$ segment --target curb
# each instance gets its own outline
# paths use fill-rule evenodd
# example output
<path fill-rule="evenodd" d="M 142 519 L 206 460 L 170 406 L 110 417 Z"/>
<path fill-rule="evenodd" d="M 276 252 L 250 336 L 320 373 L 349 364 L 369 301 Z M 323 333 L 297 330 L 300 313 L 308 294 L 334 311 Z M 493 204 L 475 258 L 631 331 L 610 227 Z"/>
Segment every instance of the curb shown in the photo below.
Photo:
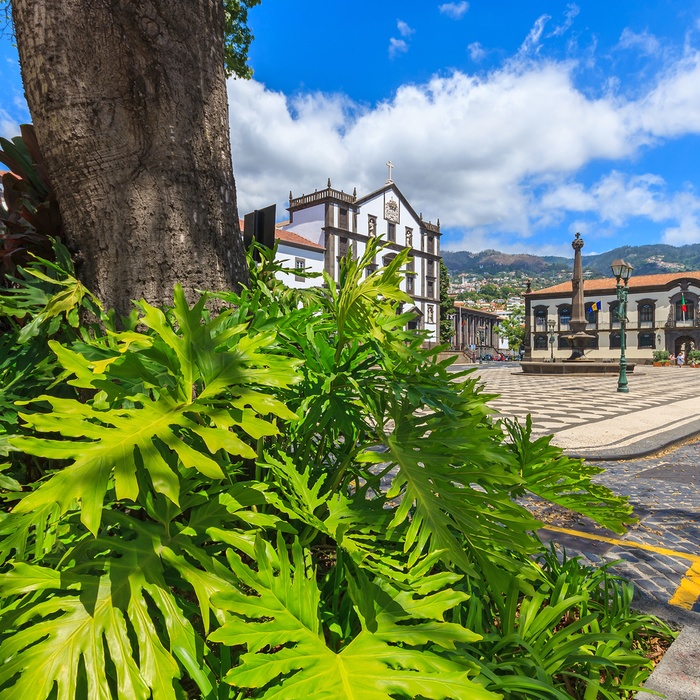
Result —
<path fill-rule="evenodd" d="M 633 606 L 641 612 L 653 615 L 672 625 L 681 627 L 681 632 L 669 648 L 661 661 L 644 684 L 644 688 L 655 693 L 661 693 L 669 700 L 700 700 L 700 614 L 662 603 L 648 595 L 636 593 Z M 658 695 L 642 690 L 635 695 L 635 700 L 658 700 Z"/>
<path fill-rule="evenodd" d="M 634 445 L 621 448 L 604 448 L 583 452 L 577 452 L 575 448 L 571 450 L 563 449 L 569 457 L 591 461 L 609 461 L 626 460 L 647 457 L 668 448 L 682 443 L 700 435 L 700 430 L 697 423 L 682 427 L 673 429 L 654 436 L 644 437 Z"/>

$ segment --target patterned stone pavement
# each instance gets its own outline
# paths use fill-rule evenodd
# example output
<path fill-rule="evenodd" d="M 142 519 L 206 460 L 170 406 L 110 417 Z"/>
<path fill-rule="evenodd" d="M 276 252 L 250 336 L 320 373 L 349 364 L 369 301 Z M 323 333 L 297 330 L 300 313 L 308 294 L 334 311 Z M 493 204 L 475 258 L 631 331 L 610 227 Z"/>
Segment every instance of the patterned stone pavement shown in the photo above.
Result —
<path fill-rule="evenodd" d="M 669 405 L 686 400 L 697 400 L 697 411 L 693 413 L 700 418 L 700 369 L 688 368 L 641 366 L 628 376 L 630 394 L 617 393 L 617 375 L 590 376 L 556 375 L 549 377 L 522 374 L 517 365 L 490 364 L 476 366 L 475 372 L 483 383 L 487 392 L 501 395 L 490 404 L 504 416 L 524 419 L 529 412 L 532 416 L 534 434 L 556 433 L 575 426 L 588 425 L 594 432 L 596 423 L 618 417 L 628 417 L 648 409 L 658 409 L 663 412 Z"/>
<path fill-rule="evenodd" d="M 538 517 L 563 530 L 541 530 L 540 535 L 544 542 L 552 541 L 565 549 L 569 556 L 580 555 L 586 561 L 597 564 L 621 560 L 611 568 L 633 582 L 638 590 L 663 604 L 669 603 L 700 613 L 700 440 L 673 448 L 663 455 L 622 461 L 595 463 L 606 470 L 594 479 L 620 495 L 628 496 L 639 521 L 621 536 L 596 526 L 586 518 L 567 516 L 555 509 L 534 510 Z M 579 536 L 577 532 L 602 538 L 590 539 Z"/>
<path fill-rule="evenodd" d="M 558 441 L 571 453 L 575 453 L 582 436 L 605 435 L 611 425 L 630 438 L 616 443 L 625 445 L 621 452 L 629 459 L 596 461 L 606 471 L 595 479 L 621 495 L 629 496 L 639 522 L 621 536 L 596 526 L 585 518 L 572 517 L 555 509 L 538 511 L 540 516 L 558 530 L 541 530 L 542 540 L 557 542 L 571 556 L 580 555 L 587 561 L 598 563 L 620 560 L 612 569 L 630 579 L 641 592 L 660 602 L 700 612 L 700 438 L 690 439 L 684 444 L 641 458 L 647 444 L 658 445 L 678 438 L 677 427 L 682 424 L 685 436 L 700 432 L 700 370 L 689 368 L 664 368 L 642 367 L 629 377 L 630 394 L 616 393 L 616 377 L 529 376 L 516 374 L 518 368 L 487 365 L 476 369 L 487 391 L 501 395 L 491 403 L 502 415 L 523 420 L 530 412 L 535 435 L 555 433 L 554 442 L 566 435 L 575 438 L 573 442 Z"/>

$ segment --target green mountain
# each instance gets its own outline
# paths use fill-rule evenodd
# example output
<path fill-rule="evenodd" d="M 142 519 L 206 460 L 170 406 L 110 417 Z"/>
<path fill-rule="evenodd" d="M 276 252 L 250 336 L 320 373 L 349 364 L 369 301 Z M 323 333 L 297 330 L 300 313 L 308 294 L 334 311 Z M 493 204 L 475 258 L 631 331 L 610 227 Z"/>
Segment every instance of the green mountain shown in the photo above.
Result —
<path fill-rule="evenodd" d="M 620 247 L 601 254 L 583 256 L 584 271 L 588 270 L 592 277 L 611 277 L 610 263 L 617 258 L 623 258 L 634 267 L 634 275 L 641 275 L 700 270 L 700 243 L 677 247 L 663 244 Z M 518 272 L 536 277 L 560 276 L 562 272 L 573 269 L 573 250 L 571 258 L 552 256 L 539 256 L 528 254 L 508 254 L 493 250 L 487 250 L 475 253 L 465 251 L 453 252 L 446 251 L 442 253 L 446 266 L 451 274 L 478 274 L 494 275 L 507 272 Z"/>

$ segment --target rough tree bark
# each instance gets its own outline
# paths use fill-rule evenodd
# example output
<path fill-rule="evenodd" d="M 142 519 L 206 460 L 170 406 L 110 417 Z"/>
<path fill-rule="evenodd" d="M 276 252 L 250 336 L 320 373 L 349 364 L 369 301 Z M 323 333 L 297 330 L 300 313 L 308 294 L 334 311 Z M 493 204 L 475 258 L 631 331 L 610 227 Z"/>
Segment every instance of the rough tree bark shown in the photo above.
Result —
<path fill-rule="evenodd" d="M 191 299 L 196 289 L 229 290 L 248 278 L 239 228 L 230 147 L 224 65 L 223 0 L 11 0 L 25 92 L 37 135 L 58 197 L 69 245 L 77 259 L 79 277 L 108 306 L 125 315 L 133 308 L 129 300 L 143 298 L 154 304 L 171 302 L 174 283 L 181 283 Z"/>

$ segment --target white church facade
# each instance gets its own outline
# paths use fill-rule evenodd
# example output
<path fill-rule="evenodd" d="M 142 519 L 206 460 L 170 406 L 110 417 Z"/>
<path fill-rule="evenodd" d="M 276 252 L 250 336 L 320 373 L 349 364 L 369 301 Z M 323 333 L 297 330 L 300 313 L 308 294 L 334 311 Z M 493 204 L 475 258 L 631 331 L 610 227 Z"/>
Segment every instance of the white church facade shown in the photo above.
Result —
<path fill-rule="evenodd" d="M 307 195 L 289 198 L 289 222 L 277 226 L 278 258 L 287 261 L 287 267 L 324 271 L 334 280 L 339 280 L 340 261 L 350 251 L 354 257 L 363 256 L 370 238 L 379 237 L 387 243 L 387 247 L 374 262 L 374 269 L 385 264 L 401 250 L 409 248 L 411 258 L 405 269 L 406 275 L 402 283 L 404 291 L 411 297 L 412 303 L 404 306 L 403 311 L 415 310 L 416 318 L 408 326 L 428 331 L 427 342 L 438 342 L 439 331 L 440 224 L 426 221 L 414 209 L 390 177 L 383 187 L 360 197 L 355 191 L 351 194 L 333 188 L 329 179 L 326 188 Z M 319 285 L 318 279 L 307 279 L 289 272 L 281 278 L 291 287 Z"/>

